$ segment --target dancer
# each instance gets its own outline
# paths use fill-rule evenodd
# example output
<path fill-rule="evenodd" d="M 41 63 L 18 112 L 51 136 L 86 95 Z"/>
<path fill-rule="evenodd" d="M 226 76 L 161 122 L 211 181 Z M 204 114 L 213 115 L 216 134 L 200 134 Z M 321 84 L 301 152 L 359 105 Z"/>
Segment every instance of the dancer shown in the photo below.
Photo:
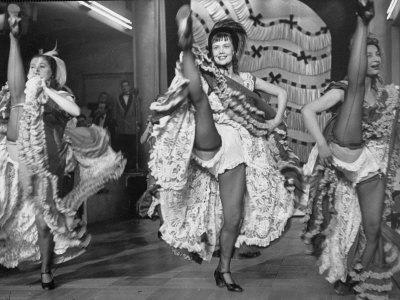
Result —
<path fill-rule="evenodd" d="M 64 62 L 52 51 L 33 57 L 30 63 L 26 86 L 24 71 L 19 47 L 20 19 L 17 15 L 10 15 L 10 50 L 8 68 L 8 87 L 3 88 L 0 100 L 0 106 L 6 111 L 10 110 L 7 129 L 7 137 L 1 139 L 0 146 L 0 223 L 4 246 L 0 250 L 0 264 L 10 268 L 18 266 L 21 262 L 41 260 L 41 281 L 43 289 L 53 289 L 55 285 L 51 271 L 52 262 L 61 262 L 81 254 L 91 239 L 86 232 L 86 225 L 77 212 L 82 203 L 104 186 L 107 181 L 119 177 L 122 173 L 126 162 L 121 155 L 114 152 L 109 145 L 109 139 L 104 129 L 95 126 L 89 127 L 76 127 L 76 120 L 70 117 L 79 115 L 80 111 L 74 100 L 74 96 L 65 85 L 67 75 Z M 72 188 L 67 186 L 66 174 L 77 169 L 77 184 Z"/>
<path fill-rule="evenodd" d="M 295 166 L 297 159 L 289 150 L 285 138 L 285 131 L 281 129 L 287 99 L 285 91 L 281 88 L 245 73 L 238 72 L 238 61 L 245 45 L 246 33 L 240 24 L 232 20 L 224 20 L 216 23 L 209 36 L 210 59 L 193 46 L 192 21 L 189 6 L 182 6 L 177 15 L 179 46 L 182 50 L 181 59 L 177 64 L 176 75 L 167 93 L 156 100 L 150 107 L 154 114 L 154 121 L 151 134 L 154 139 L 154 145 L 151 151 L 149 166 L 158 188 L 158 198 L 153 198 L 152 209 L 160 203 L 163 220 L 160 230 L 163 239 L 173 247 L 177 253 L 200 262 L 204 259 L 209 260 L 219 243 L 221 255 L 214 277 L 219 288 L 226 286 L 229 291 L 240 292 L 244 289 L 232 279 L 230 265 L 235 243 L 238 248 L 243 243 L 265 247 L 281 235 L 287 221 L 292 215 L 295 197 L 292 188 L 286 189 L 284 173 L 288 176 L 289 185 L 300 178 L 300 169 Z M 252 91 L 257 89 L 278 97 L 278 108 L 276 114 L 266 102 Z"/>
<path fill-rule="evenodd" d="M 314 244 L 313 252 L 319 256 L 320 272 L 326 272 L 328 281 L 334 284 L 335 290 L 339 293 L 343 293 L 351 286 L 360 298 L 373 299 L 386 298 L 391 286 L 391 275 L 400 268 L 400 261 L 398 255 L 400 237 L 384 223 L 383 214 L 386 203 L 386 210 L 390 209 L 391 195 L 393 191 L 393 178 L 395 171 L 399 166 L 398 146 L 394 147 L 394 131 L 397 123 L 398 93 L 394 86 L 383 87 L 379 78 L 379 69 L 381 61 L 380 47 L 377 40 L 368 38 L 368 25 L 374 14 L 373 1 L 357 0 L 357 24 L 352 43 L 348 71 L 348 80 L 331 84 L 326 93 L 318 100 L 305 106 L 302 111 L 306 127 L 316 140 L 317 144 L 311 153 L 308 163 L 304 167 L 304 173 L 311 176 L 311 183 L 309 207 L 309 219 L 304 237 L 307 242 Z M 316 113 L 332 109 L 334 116 L 323 132 L 318 128 Z"/>

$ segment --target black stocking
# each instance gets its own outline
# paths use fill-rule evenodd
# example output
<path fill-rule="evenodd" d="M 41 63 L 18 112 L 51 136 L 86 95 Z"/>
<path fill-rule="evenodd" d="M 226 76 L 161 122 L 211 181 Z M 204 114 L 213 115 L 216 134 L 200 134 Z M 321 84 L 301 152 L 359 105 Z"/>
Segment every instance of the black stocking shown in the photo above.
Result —
<path fill-rule="evenodd" d="M 189 95 L 192 102 L 196 109 L 195 118 L 195 122 L 196 126 L 195 131 L 195 147 L 200 150 L 215 150 L 221 146 L 221 138 L 215 126 L 210 105 L 207 97 L 202 88 L 200 76 L 199 72 L 196 66 L 193 53 L 189 50 L 184 50 L 182 61 L 183 65 L 183 73 L 186 78 L 190 80 L 189 87 Z"/>
<path fill-rule="evenodd" d="M 41 273 L 50 273 L 51 269 L 53 254 L 54 244 L 53 240 L 53 236 L 50 231 L 50 230 L 41 216 L 36 216 L 36 224 L 38 232 L 39 247 L 41 254 Z M 51 282 L 51 277 L 47 274 L 42 276 L 44 282 Z M 46 278 L 43 276 L 48 276 Z"/>
<path fill-rule="evenodd" d="M 343 146 L 350 145 L 361 145 L 362 141 L 362 129 L 361 124 L 363 103 L 365 92 L 365 80 L 367 67 L 366 44 L 368 25 L 364 24 L 361 18 L 357 18 L 357 25 L 353 40 L 353 41 L 348 68 L 348 75 L 349 85 L 335 125 L 334 132 L 335 137 L 338 144 Z"/>

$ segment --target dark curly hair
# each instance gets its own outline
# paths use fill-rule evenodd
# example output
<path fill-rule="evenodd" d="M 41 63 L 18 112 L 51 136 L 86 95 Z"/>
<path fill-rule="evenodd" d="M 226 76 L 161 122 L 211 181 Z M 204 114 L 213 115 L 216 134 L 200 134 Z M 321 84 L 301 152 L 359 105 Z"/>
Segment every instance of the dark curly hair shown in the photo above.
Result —
<path fill-rule="evenodd" d="M 233 71 L 238 74 L 238 63 L 241 56 L 244 50 L 247 34 L 245 30 L 241 24 L 231 19 L 225 19 L 220 21 L 216 22 L 211 31 L 208 38 L 208 45 L 209 57 L 212 58 L 212 43 L 217 40 L 228 38 L 231 40 L 235 53 L 233 56 L 232 61 Z"/>

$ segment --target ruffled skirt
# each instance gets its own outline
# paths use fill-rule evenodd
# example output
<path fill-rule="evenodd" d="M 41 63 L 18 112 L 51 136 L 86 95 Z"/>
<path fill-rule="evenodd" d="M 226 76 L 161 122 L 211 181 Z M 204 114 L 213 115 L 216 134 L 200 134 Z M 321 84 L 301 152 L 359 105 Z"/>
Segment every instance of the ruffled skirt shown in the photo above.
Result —
<path fill-rule="evenodd" d="M 306 230 L 303 237 L 306 243 L 312 245 L 313 251 L 319 258 L 318 262 L 320 273 L 325 275 L 327 280 L 331 283 L 340 280 L 344 282 L 350 277 L 355 284 L 353 288 L 360 296 L 369 299 L 387 299 L 387 294 L 392 288 L 391 276 L 400 269 L 400 235 L 382 222 L 379 245 L 373 261 L 367 269 L 362 267 L 359 262 L 366 244 L 366 240 L 362 226 L 362 216 L 355 187 L 356 184 L 377 173 L 386 171 L 387 158 L 386 147 L 380 143 L 373 142 L 362 149 L 357 159 L 350 163 L 339 158 L 345 149 L 333 149 L 337 155 L 333 159 L 333 166 L 342 173 L 339 177 L 336 170 L 326 169 L 316 163 L 318 154 L 316 147 L 311 152 L 308 163 L 304 167 L 304 174 L 310 178 L 310 196 L 308 208 L 308 220 Z"/>
<path fill-rule="evenodd" d="M 67 128 L 65 132 L 68 143 L 68 147 L 66 160 L 67 166 L 65 173 L 75 169 L 76 183 L 73 189 L 63 197 L 59 199 L 58 182 L 61 178 L 54 176 L 41 176 L 41 174 L 33 174 L 29 169 L 19 158 L 19 150 L 16 144 L 7 142 L 5 136 L 0 142 L 0 242 L 2 246 L 0 250 L 0 264 L 11 269 L 23 262 L 39 261 L 40 255 L 38 244 L 38 234 L 35 222 L 36 215 L 42 216 L 53 235 L 54 243 L 55 263 L 64 262 L 84 252 L 90 241 L 90 236 L 86 231 L 86 224 L 78 212 L 79 208 L 86 199 L 102 188 L 107 181 L 118 178 L 122 173 L 126 162 L 120 153 L 115 153 L 108 144 L 108 136 L 102 128 L 93 126 L 89 128 Z"/>
<path fill-rule="evenodd" d="M 222 206 L 219 193 L 218 175 L 241 164 L 246 165 L 246 188 L 241 227 L 236 244 L 237 248 L 243 243 L 265 247 L 282 234 L 287 221 L 292 215 L 294 208 L 294 195 L 284 187 L 285 180 L 280 171 L 279 149 L 272 134 L 269 138 L 252 136 L 246 129 L 223 113 L 214 114 L 216 127 L 222 138 L 222 147 L 208 160 L 201 159 L 197 151 L 193 149 L 195 126 L 193 109 L 188 101 L 186 85 L 187 81 L 177 69 L 176 75 L 167 93 L 151 106 L 151 110 L 164 116 L 160 118 L 158 124 L 154 124 L 152 135 L 155 142 L 151 152 L 149 166 L 156 183 L 160 185 L 159 198 L 154 200 L 149 211 L 150 216 L 156 205 L 160 204 L 164 222 L 160 229 L 163 239 L 174 248 L 199 255 L 203 260 L 209 260 L 218 245 L 219 233 L 223 223 Z"/>

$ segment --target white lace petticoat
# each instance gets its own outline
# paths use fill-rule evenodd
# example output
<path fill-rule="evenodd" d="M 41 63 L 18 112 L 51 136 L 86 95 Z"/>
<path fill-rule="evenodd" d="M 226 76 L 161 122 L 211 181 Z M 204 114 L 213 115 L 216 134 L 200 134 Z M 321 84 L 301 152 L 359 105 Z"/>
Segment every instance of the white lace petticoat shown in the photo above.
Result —
<path fill-rule="evenodd" d="M 377 152 L 373 147 L 365 146 L 361 149 L 354 150 L 343 147 L 331 142 L 330 147 L 333 153 L 333 165 L 345 175 L 346 179 L 350 181 L 354 185 L 368 178 L 371 174 L 375 174 L 380 171 L 384 171 L 381 164 L 377 161 L 377 155 L 373 152 Z M 315 145 L 310 154 L 308 162 L 303 167 L 304 174 L 307 176 L 311 175 L 318 157 L 318 149 Z M 354 161 L 350 162 L 345 160 L 344 157 L 348 153 L 350 157 L 359 156 Z"/>
<path fill-rule="evenodd" d="M 240 164 L 245 163 L 244 153 L 242 147 L 242 142 L 240 137 L 235 129 L 228 125 L 216 124 L 217 131 L 221 135 L 222 144 L 219 150 L 209 159 L 205 158 L 202 152 L 194 148 L 192 154 L 192 158 L 202 167 L 206 169 L 213 175 L 216 177 L 221 174 L 230 169 L 234 168 Z"/>

